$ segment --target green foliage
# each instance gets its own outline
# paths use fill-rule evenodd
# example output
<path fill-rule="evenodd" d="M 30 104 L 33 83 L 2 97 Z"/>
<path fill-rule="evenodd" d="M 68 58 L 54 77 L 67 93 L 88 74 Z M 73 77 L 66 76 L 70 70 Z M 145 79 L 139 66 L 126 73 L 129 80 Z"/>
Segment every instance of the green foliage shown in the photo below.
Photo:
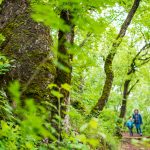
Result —
<path fill-rule="evenodd" d="M 54 57 L 57 57 L 58 41 L 58 30 L 61 30 L 67 33 L 69 30 L 69 25 L 64 22 L 60 17 L 60 12 L 63 10 L 70 10 L 72 17 L 72 23 L 75 27 L 74 28 L 75 35 L 73 44 L 64 43 L 67 47 L 68 54 L 73 54 L 73 59 L 70 60 L 72 67 L 72 78 L 71 85 L 63 84 L 59 87 L 55 84 L 51 83 L 48 87 L 52 97 L 56 97 L 59 107 L 48 101 L 36 102 L 32 99 L 22 99 L 22 94 L 20 90 L 20 85 L 18 81 L 13 82 L 9 87 L 10 97 L 2 90 L 0 92 L 0 116 L 1 120 L 0 137 L 0 149 L 7 150 L 27 149 L 32 150 L 36 149 L 45 150 L 53 149 L 72 150 L 70 149 L 79 150 L 110 149 L 115 150 L 118 148 L 119 140 L 116 134 L 127 129 L 122 129 L 123 120 L 118 118 L 122 101 L 123 89 L 123 84 L 126 79 L 131 79 L 131 85 L 133 85 L 138 78 L 140 81 L 132 91 L 128 98 L 127 105 L 127 110 L 126 117 L 132 115 L 134 108 L 139 108 L 143 117 L 143 133 L 148 136 L 150 132 L 150 109 L 149 105 L 150 101 L 149 85 L 150 81 L 149 74 L 149 62 L 140 67 L 136 67 L 136 73 L 129 76 L 127 74 L 133 59 L 139 50 L 139 47 L 142 47 L 144 42 L 149 42 L 149 13 L 150 3 L 146 0 L 142 1 L 141 6 L 138 12 L 139 14 L 134 18 L 126 36 L 123 40 L 119 48 L 113 63 L 114 77 L 113 85 L 108 102 L 98 118 L 91 117 L 92 119 L 87 117 L 92 108 L 99 98 L 102 92 L 105 79 L 104 64 L 107 55 L 122 23 L 131 5 L 131 1 L 125 0 L 99 0 L 92 1 L 86 0 L 31 0 L 31 16 L 34 20 L 51 28 L 53 41 L 52 49 L 55 55 Z M 70 123 L 70 128 L 68 132 L 62 129 L 62 141 L 56 140 L 57 130 L 51 126 L 53 121 L 58 124 L 63 121 L 60 117 L 60 111 L 61 107 L 60 105 L 61 99 L 65 96 L 60 92 L 64 90 L 70 93 L 71 104 L 67 107 L 69 111 L 65 113 L 69 115 Z M 11 67 L 9 58 L 6 58 L 5 55 L 0 54 L 0 76 L 5 74 L 9 71 Z M 54 64 L 67 73 L 71 70 L 64 66 L 55 59 Z M 56 119 L 51 122 L 48 121 L 51 115 L 52 108 L 58 112 Z M 0 46 L 5 40 L 4 36 L 0 34 Z M 145 140 L 144 142 L 148 148 L 149 145 L 149 141 Z M 140 59 L 137 59 L 136 64 L 140 64 Z M 60 56 L 65 60 L 65 56 Z"/>
<path fill-rule="evenodd" d="M 91 147 L 86 149 L 94 149 L 98 148 L 103 149 L 110 149 L 115 150 L 117 147 L 118 139 L 119 138 L 115 137 L 116 125 L 117 115 L 116 117 L 115 112 L 111 113 L 114 115 L 110 115 L 110 112 L 109 110 L 107 110 L 108 112 L 109 113 L 103 112 L 99 118 L 93 118 L 88 121 L 86 117 L 85 119 L 85 115 L 83 115 L 76 110 L 72 106 L 69 113 L 71 119 L 72 127 L 76 135 L 75 139 L 79 140 L 79 142 L 84 143 L 82 144 L 88 145 Z M 71 136 L 70 138 L 72 138 Z"/>
<path fill-rule="evenodd" d="M 9 71 L 9 70 L 11 66 L 9 61 L 5 56 L 0 54 L 0 74 L 4 74 Z"/>
<path fill-rule="evenodd" d="M 58 145 L 57 146 L 56 139 L 54 135 L 55 131 L 51 124 L 47 122 L 48 113 L 44 107 L 34 103 L 33 99 L 28 99 L 24 100 L 26 105 L 22 106 L 20 96 L 20 86 L 18 80 L 10 84 L 9 89 L 12 99 L 13 103 L 16 103 L 13 107 L 8 104 L 3 106 L 6 110 L 8 106 L 9 112 L 6 117 L 1 119 L 0 138 L 0 148 L 8 150 L 15 150 L 19 148 L 23 150 L 24 149 L 52 149 L 57 149 Z M 104 123 L 93 117 L 87 124 L 85 119 L 82 115 L 75 111 L 74 112 L 73 107 L 69 113 L 72 121 L 78 123 L 73 125 L 73 126 L 70 130 L 70 134 L 63 133 L 62 135 L 64 140 L 59 143 L 59 149 L 65 149 L 63 150 L 74 149 L 78 150 L 82 149 L 87 150 L 94 149 L 100 147 L 104 148 L 105 147 L 114 147 L 112 140 L 108 142 L 109 138 L 109 132 L 106 133 L 104 128 L 102 128 L 103 124 Z M 64 83 L 61 87 L 67 90 L 70 90 L 70 86 Z M 51 140 L 51 143 L 46 144 L 44 142 L 46 139 Z M 49 88 L 55 87 L 55 84 L 50 84 Z M 58 92 L 55 96 L 59 98 Z M 79 122 L 80 118 L 83 121 Z M 0 96 L 4 98 L 4 95 Z M 13 118 L 15 114 L 15 119 Z M 105 143 L 104 145 L 101 143 Z"/>
<path fill-rule="evenodd" d="M 21 107 L 20 91 L 19 93 L 20 88 L 19 83 L 16 81 L 10 85 L 9 90 L 12 96 L 12 100 L 15 104 L 14 108 L 12 107 L 8 104 L 3 106 L 6 112 L 7 109 L 7 115 L 9 114 L 8 119 L 6 115 L 1 121 L 0 138 L 1 140 L 0 147 L 9 150 L 9 149 L 14 150 L 19 149 L 17 148 L 24 149 L 37 149 L 39 143 L 42 147 L 43 142 L 41 141 L 45 138 L 49 138 L 53 141 L 57 140 L 56 139 L 52 132 L 54 132 L 53 128 L 52 128 L 50 123 L 49 125 L 46 121 L 48 117 L 48 113 L 46 112 L 45 108 L 39 105 L 36 105 L 32 99 L 28 99 L 24 100 L 25 102 L 25 106 Z M 10 115 L 13 119 L 15 114 L 15 120 L 10 120 L 9 117 Z M 10 112 L 8 114 L 8 107 Z M 9 121 L 5 121 L 8 120 L 9 119 Z"/>
<path fill-rule="evenodd" d="M 0 33 L 0 45 L 5 41 L 5 37 Z"/>
<path fill-rule="evenodd" d="M 1 120 L 6 120 L 10 121 L 14 119 L 15 119 L 12 114 L 12 107 L 10 107 L 9 102 L 8 104 L 6 93 L 4 91 L 0 91 L 0 116 Z"/>
<path fill-rule="evenodd" d="M 51 5 L 38 4 L 34 4 L 33 6 L 32 4 L 32 9 L 34 13 L 32 15 L 33 19 L 37 21 L 38 22 L 42 22 L 46 25 L 54 28 L 55 29 L 67 30 L 68 29 L 66 25 L 63 23 L 63 19 L 62 21 L 57 14 L 56 14 L 51 6 Z"/>
<path fill-rule="evenodd" d="M 4 74 L 9 71 L 10 67 L 11 67 L 9 59 L 5 57 L 5 56 L 0 53 L 0 75 Z M 5 41 L 5 37 L 1 34 L 0 35 L 0 45 Z"/>

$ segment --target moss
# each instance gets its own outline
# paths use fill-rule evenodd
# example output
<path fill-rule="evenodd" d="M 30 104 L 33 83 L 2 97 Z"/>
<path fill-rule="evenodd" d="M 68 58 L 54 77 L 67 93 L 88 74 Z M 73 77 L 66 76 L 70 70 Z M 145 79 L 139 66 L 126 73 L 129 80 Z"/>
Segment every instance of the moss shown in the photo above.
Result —
<path fill-rule="evenodd" d="M 48 71 L 49 72 L 53 72 L 55 74 L 56 73 L 56 69 L 53 63 L 52 62 L 50 63 L 51 62 L 47 62 L 43 64 L 42 67 L 43 69 Z"/>
<path fill-rule="evenodd" d="M 4 76 L 3 80 L 0 80 L 0 86 L 1 84 L 4 88 L 4 84 L 8 85 L 8 84 L 11 80 L 9 79 L 17 79 L 21 82 L 22 86 L 22 89 L 28 88 L 24 91 L 23 96 L 26 97 L 31 96 L 31 97 L 36 99 L 37 100 L 49 99 L 49 92 L 47 88 L 48 84 L 53 83 L 56 70 L 55 72 L 55 67 L 52 62 L 52 58 L 47 60 L 42 64 L 45 59 L 50 52 L 50 48 L 49 48 L 52 42 L 51 38 L 49 34 L 50 33 L 49 29 L 41 24 L 34 22 L 30 17 L 29 10 L 28 8 L 24 9 L 25 4 L 21 3 L 24 7 L 21 7 L 19 1 L 14 1 L 10 6 L 15 5 L 12 9 L 12 15 L 10 16 L 6 16 L 9 18 L 5 23 L 1 31 L 4 36 L 5 36 L 6 40 L 3 44 L 2 47 L 3 52 L 10 58 L 14 59 L 15 60 L 13 64 L 16 67 L 11 70 L 7 75 L 8 76 Z M 3 9 L 2 12 L 3 16 L 8 15 L 7 11 L 9 11 L 9 7 L 8 5 L 3 12 Z M 16 15 L 16 11 L 17 9 L 17 13 Z M 32 80 L 31 81 L 32 76 L 33 78 Z M 34 78 L 33 76 L 35 74 Z"/>

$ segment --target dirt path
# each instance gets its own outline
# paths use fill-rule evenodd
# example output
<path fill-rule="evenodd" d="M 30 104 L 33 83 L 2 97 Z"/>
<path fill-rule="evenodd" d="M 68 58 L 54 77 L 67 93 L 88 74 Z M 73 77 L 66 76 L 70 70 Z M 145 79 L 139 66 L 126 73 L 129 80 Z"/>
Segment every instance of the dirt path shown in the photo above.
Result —
<path fill-rule="evenodd" d="M 144 138 L 150 138 L 148 137 L 142 136 L 142 137 L 137 134 L 134 134 L 131 138 L 131 135 L 130 137 L 128 133 L 123 133 L 122 141 L 121 142 L 121 146 L 120 150 L 150 150 L 150 144 L 148 145 L 149 144 L 144 144 L 143 141 Z M 134 140 L 135 141 L 136 139 L 136 145 L 134 145 L 132 141 Z"/>

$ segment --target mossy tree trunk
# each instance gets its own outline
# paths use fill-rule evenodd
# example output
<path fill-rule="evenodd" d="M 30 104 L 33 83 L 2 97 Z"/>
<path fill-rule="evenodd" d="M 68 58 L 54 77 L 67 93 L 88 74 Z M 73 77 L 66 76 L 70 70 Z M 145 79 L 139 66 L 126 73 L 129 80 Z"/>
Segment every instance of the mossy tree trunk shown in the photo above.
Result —
<path fill-rule="evenodd" d="M 128 92 L 129 88 L 129 87 L 131 80 L 125 80 L 124 85 L 123 95 L 121 109 L 120 116 L 118 117 L 123 118 L 124 118 L 126 111 L 127 98 L 129 94 Z"/>
<path fill-rule="evenodd" d="M 50 99 L 49 91 L 47 89 L 48 84 L 54 82 L 55 71 L 55 67 L 52 63 L 53 54 L 50 49 L 52 42 L 50 35 L 50 29 L 41 24 L 34 21 L 33 20 L 30 15 L 30 8 L 28 0 L 4 0 L 1 7 L 0 32 L 5 36 L 6 40 L 1 46 L 0 52 L 4 53 L 10 59 L 14 60 L 13 64 L 14 68 L 5 75 L 0 78 L 0 87 L 7 87 L 9 82 L 15 80 L 19 80 L 21 84 L 22 88 L 22 93 L 23 97 L 31 97 L 38 101 L 46 100 Z"/>
<path fill-rule="evenodd" d="M 109 53 L 106 58 L 104 68 L 106 76 L 106 78 L 103 88 L 102 94 L 95 106 L 93 108 L 91 112 L 91 114 L 95 114 L 93 115 L 98 116 L 100 112 L 101 111 L 102 111 L 104 107 L 108 100 L 111 90 L 111 89 L 113 82 L 114 75 L 112 67 L 113 60 L 115 55 L 117 51 L 117 49 L 121 43 L 124 36 L 125 36 L 127 29 L 130 24 L 135 13 L 139 5 L 140 1 L 141 0 L 135 0 L 130 11 L 129 12 L 124 22 L 121 27 L 120 31 L 114 43 L 113 44 L 111 49 Z"/>
<path fill-rule="evenodd" d="M 130 76 L 134 74 L 136 74 L 134 73 L 138 70 L 136 69 L 144 65 L 150 61 L 150 57 L 148 53 L 148 49 L 150 48 L 150 43 L 146 43 L 146 45 L 142 47 L 132 60 L 131 64 L 130 65 L 129 69 L 127 73 L 127 78 L 124 83 L 123 94 L 122 103 L 119 117 L 122 118 L 124 118 L 126 113 L 127 105 L 128 96 L 129 96 L 131 92 L 139 81 L 138 79 L 131 87 L 131 83 L 132 79 Z M 138 64 L 137 62 L 138 60 Z"/>
<path fill-rule="evenodd" d="M 71 74 L 72 70 L 71 61 L 73 56 L 68 52 L 70 46 L 73 44 L 74 40 L 74 27 L 71 22 L 72 18 L 70 11 L 62 10 L 60 16 L 63 20 L 64 20 L 65 24 L 69 26 L 69 31 L 65 31 L 59 30 L 58 37 L 58 51 L 57 55 L 58 67 L 56 69 L 56 74 L 55 83 L 59 86 L 57 87 L 61 87 L 61 85 L 66 83 L 70 85 L 71 83 Z M 66 105 L 68 101 L 69 100 L 67 100 L 69 96 L 69 91 L 63 90 L 61 91 L 64 97 L 62 100 Z M 63 70 L 61 66 L 63 66 L 64 69 Z M 63 116 L 63 113 L 62 114 Z"/>
<path fill-rule="evenodd" d="M 72 16 L 70 11 L 68 10 L 62 10 L 60 14 L 60 18 L 64 21 L 67 26 L 68 24 L 69 29 L 70 30 L 66 31 L 59 30 L 58 35 L 58 48 L 57 59 L 58 65 L 56 69 L 56 73 L 55 84 L 57 84 L 58 88 L 62 90 L 58 91 L 62 94 L 63 94 L 63 96 L 60 100 L 60 102 L 59 104 L 55 99 L 55 103 L 57 102 L 57 103 L 58 104 L 54 104 L 58 106 L 58 111 L 60 108 L 60 114 L 58 114 L 63 120 L 65 124 L 65 129 L 68 130 L 69 126 L 69 116 L 67 115 L 66 114 L 68 107 L 70 104 L 70 92 L 62 88 L 61 87 L 62 84 L 66 84 L 71 85 L 71 77 L 72 69 L 71 62 L 73 57 L 69 52 L 69 47 L 73 45 L 74 41 L 74 26 L 72 22 Z M 59 129 L 60 135 L 62 129 L 63 128 Z M 54 114 L 56 114 L 55 112 Z M 61 126 L 62 128 L 62 125 Z"/>

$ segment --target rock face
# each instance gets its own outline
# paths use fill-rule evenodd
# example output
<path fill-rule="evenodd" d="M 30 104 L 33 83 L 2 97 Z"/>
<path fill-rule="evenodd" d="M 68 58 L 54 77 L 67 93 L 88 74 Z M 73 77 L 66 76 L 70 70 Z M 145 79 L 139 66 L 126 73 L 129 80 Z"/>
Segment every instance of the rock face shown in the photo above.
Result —
<path fill-rule="evenodd" d="M 13 63 L 14 68 L 9 72 L 3 76 L 0 77 L 0 86 L 6 87 L 10 81 L 15 80 L 19 80 L 22 86 L 23 94 L 26 97 L 32 97 L 36 100 L 49 99 L 49 92 L 47 89 L 47 85 L 53 82 L 55 74 L 55 67 L 52 62 L 53 55 L 50 49 L 51 43 L 52 45 L 52 40 L 50 36 L 50 29 L 41 24 L 37 23 L 33 21 L 30 15 L 30 10 L 29 3 L 25 0 L 4 0 L 2 4 L 0 22 L 0 32 L 5 36 L 6 40 L 2 43 L 0 51 L 7 56 L 12 60 L 14 60 Z"/>

